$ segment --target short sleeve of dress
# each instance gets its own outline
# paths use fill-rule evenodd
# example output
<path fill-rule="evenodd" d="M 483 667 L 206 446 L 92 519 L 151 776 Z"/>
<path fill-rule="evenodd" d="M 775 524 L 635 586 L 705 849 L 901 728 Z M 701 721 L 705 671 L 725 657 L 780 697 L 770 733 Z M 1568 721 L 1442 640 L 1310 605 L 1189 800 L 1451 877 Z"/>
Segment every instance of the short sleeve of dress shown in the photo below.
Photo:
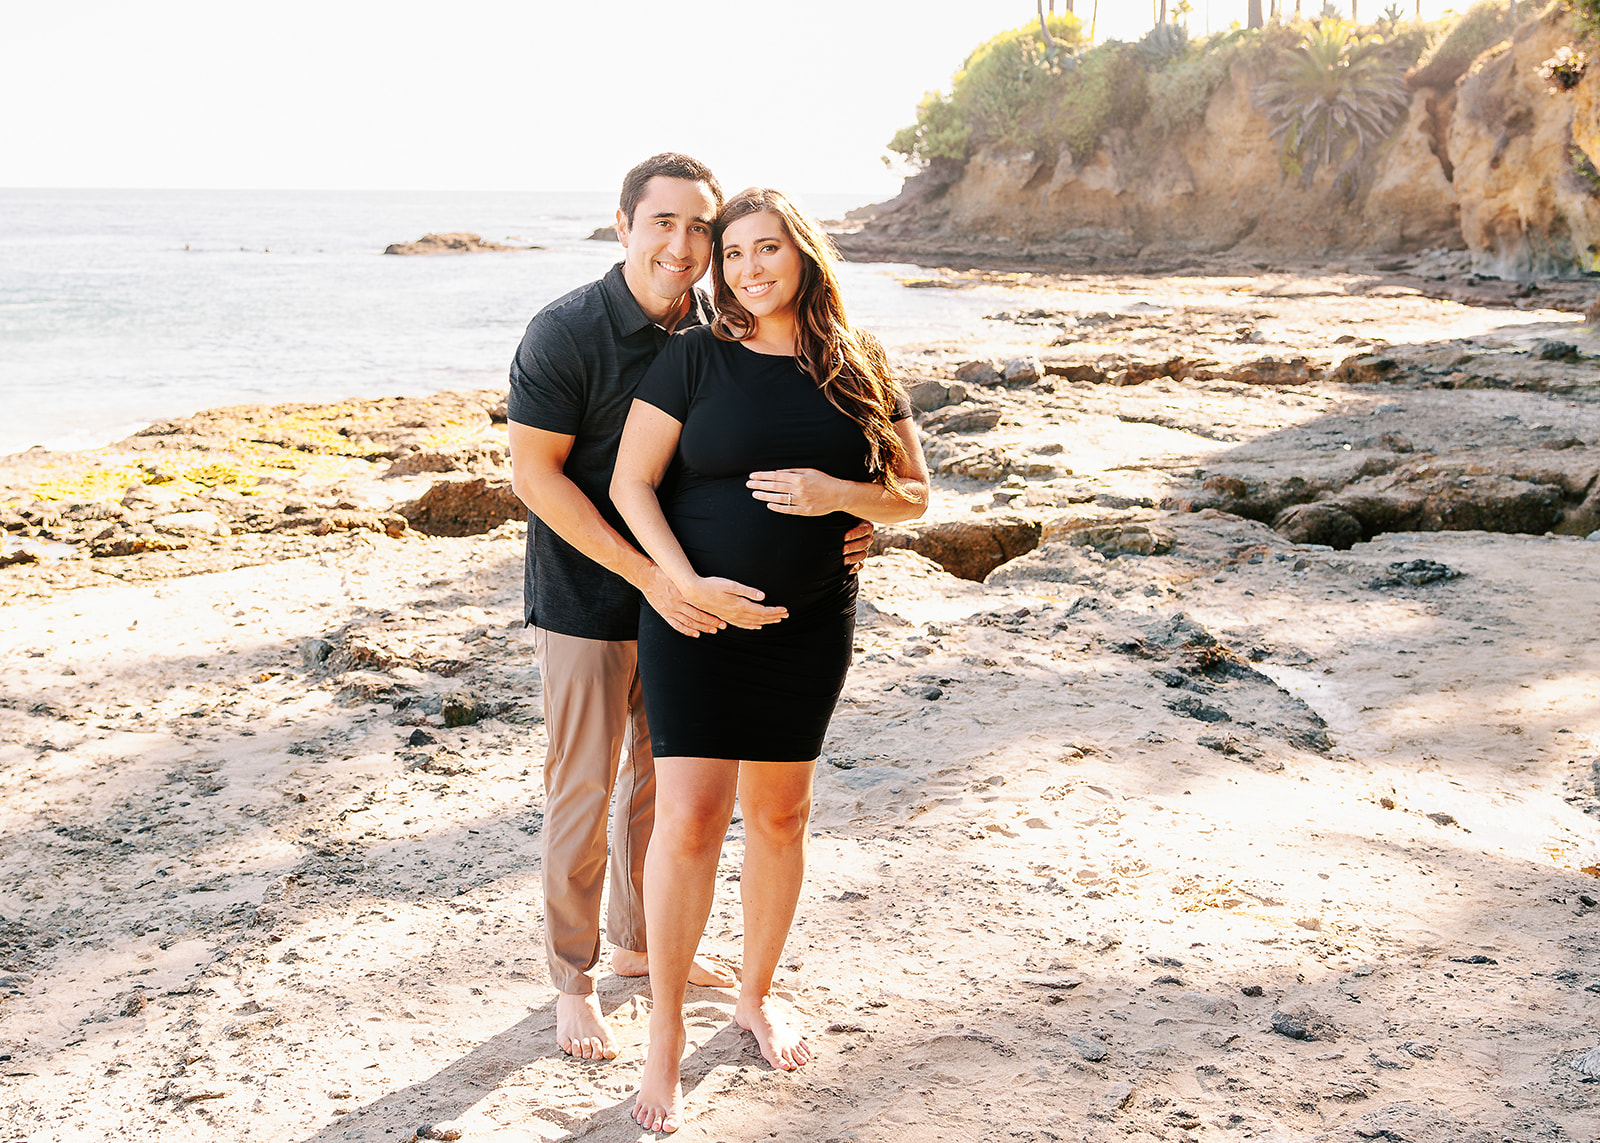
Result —
<path fill-rule="evenodd" d="M 582 423 L 585 406 L 586 365 L 569 332 L 559 321 L 540 313 L 529 325 L 511 366 L 507 413 L 509 421 L 560 434 L 576 435 Z"/>
<path fill-rule="evenodd" d="M 654 406 L 681 423 L 685 421 L 698 383 L 697 354 L 692 352 L 696 339 L 702 336 L 698 329 L 671 337 L 645 373 L 634 394 L 636 398 Z"/>
<path fill-rule="evenodd" d="M 889 418 L 891 422 L 897 422 L 909 418 L 912 414 L 912 407 L 908 396 L 904 389 L 897 382 L 895 386 L 893 408 Z"/>

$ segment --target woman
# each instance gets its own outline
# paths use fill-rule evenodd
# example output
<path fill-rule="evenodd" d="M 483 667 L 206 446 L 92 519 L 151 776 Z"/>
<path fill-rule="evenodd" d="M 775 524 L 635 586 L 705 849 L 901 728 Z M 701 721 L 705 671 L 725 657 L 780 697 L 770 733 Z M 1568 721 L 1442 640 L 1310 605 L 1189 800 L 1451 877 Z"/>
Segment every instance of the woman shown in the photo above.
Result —
<path fill-rule="evenodd" d="M 718 317 L 712 326 L 674 337 L 639 385 L 621 441 L 611 491 L 614 502 L 639 542 L 689 602 L 726 621 L 730 627 L 704 639 L 678 634 L 647 606 L 640 615 L 639 654 L 657 773 L 657 819 L 645 866 L 645 901 L 653 1000 L 649 1051 L 633 1117 L 647 1129 L 674 1132 L 681 1123 L 679 1065 L 686 1041 L 682 1005 L 689 966 L 712 905 L 716 865 L 738 793 L 747 841 L 740 883 L 745 923 L 742 987 L 735 1013 L 773 1067 L 791 1071 L 807 1062 L 810 1048 L 771 995 L 772 980 L 802 885 L 814 766 L 850 660 L 857 584 L 839 559 L 843 534 L 860 518 L 884 523 L 916 518 L 926 508 L 929 480 L 914 426 L 879 345 L 846 323 L 829 240 L 777 191 L 753 188 L 729 200 L 714 224 L 712 261 Z"/>

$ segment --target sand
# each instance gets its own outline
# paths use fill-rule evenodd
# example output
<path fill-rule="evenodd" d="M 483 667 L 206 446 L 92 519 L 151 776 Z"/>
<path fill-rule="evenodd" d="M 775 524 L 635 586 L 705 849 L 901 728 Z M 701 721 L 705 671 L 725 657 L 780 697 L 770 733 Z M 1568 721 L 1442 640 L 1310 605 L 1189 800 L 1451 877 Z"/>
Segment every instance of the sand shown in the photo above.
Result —
<path fill-rule="evenodd" d="M 685 1140 L 1596 1140 L 1600 1132 L 1600 703 L 1600 545 L 1577 536 L 1451 531 L 1384 533 L 1343 552 L 1301 543 L 1234 513 L 1159 508 L 1198 494 L 1197 469 L 1336 462 L 1353 423 L 1441 442 L 1480 423 L 1589 442 L 1600 442 L 1600 410 L 1586 360 L 1567 369 L 1576 387 L 1438 389 L 1417 373 L 1395 384 L 1061 383 L 975 393 L 1004 416 L 959 444 L 1028 456 L 1053 443 L 1059 471 L 1006 494 L 995 480 L 940 476 L 934 520 L 981 522 L 1005 511 L 1041 521 L 1048 543 L 972 583 L 905 549 L 866 565 L 856 660 L 818 772 L 810 871 L 780 975 L 818 1054 L 799 1074 L 774 1073 L 732 1022 L 732 992 L 691 988 Z M 463 538 L 345 528 L 257 545 L 246 535 L 170 552 L 5 568 L 0 653 L 0 1137 L 35 1140 L 164 1139 L 627 1140 L 650 1003 L 648 982 L 601 974 L 598 991 L 624 1046 L 614 1063 L 578 1063 L 557 1051 L 538 896 L 542 737 L 538 674 L 520 614 L 522 531 L 517 522 Z M 1328 364 L 1369 345 L 1562 336 L 1591 350 L 1575 316 L 1312 289 L 1248 299 L 1261 340 L 1237 345 L 1237 281 L 1030 278 L 1016 283 L 1017 307 L 1077 311 L 1152 296 L 1177 314 L 1142 316 L 1111 349 L 1040 326 L 1039 353 L 1203 353 L 1222 363 L 1291 350 Z M 385 463 L 340 459 L 333 470 L 292 474 L 305 501 L 390 510 L 435 478 L 382 479 Z M 740 824 L 727 841 L 707 949 L 738 953 Z M 1160 555 L 1074 542 L 1067 522 L 1088 512 L 1171 540 Z M 934 343 L 902 364 L 927 376 L 1018 343 L 1014 327 L 992 347 Z M 1407 582 L 1395 570 L 1421 559 L 1458 574 Z M 10 467 L 17 502 L 38 467 Z"/>

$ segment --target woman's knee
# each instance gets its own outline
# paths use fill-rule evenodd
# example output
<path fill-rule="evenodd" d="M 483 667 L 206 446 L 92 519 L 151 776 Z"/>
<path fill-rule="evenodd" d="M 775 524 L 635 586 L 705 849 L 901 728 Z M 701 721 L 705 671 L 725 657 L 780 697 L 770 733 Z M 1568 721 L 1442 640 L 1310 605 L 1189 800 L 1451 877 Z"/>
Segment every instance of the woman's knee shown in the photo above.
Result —
<path fill-rule="evenodd" d="M 656 852 L 659 845 L 665 853 L 688 858 L 702 856 L 709 852 L 719 852 L 726 833 L 730 814 L 727 808 L 719 804 L 698 802 L 669 808 L 659 805 L 650 843 L 650 852 Z"/>
<path fill-rule="evenodd" d="M 808 797 L 803 800 L 778 804 L 766 803 L 745 807 L 745 826 L 747 836 L 755 836 L 771 844 L 790 845 L 801 841 L 807 833 L 812 800 Z"/>

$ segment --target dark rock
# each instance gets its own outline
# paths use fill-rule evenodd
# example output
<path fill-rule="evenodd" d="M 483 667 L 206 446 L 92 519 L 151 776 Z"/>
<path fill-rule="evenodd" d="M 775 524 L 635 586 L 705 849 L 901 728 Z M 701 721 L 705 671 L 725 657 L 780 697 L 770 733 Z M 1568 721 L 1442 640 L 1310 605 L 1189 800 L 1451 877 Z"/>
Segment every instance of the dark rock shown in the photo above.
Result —
<path fill-rule="evenodd" d="M 309 669 L 319 666 L 327 662 L 335 649 L 335 644 L 326 639 L 318 638 L 313 638 L 302 641 L 299 647 L 300 656 L 304 665 Z"/>
<path fill-rule="evenodd" d="M 1394 359 L 1377 355 L 1364 354 L 1343 359 L 1329 374 L 1329 380 L 1347 383 L 1371 383 L 1385 380 L 1397 369 L 1397 363 Z"/>
<path fill-rule="evenodd" d="M 508 521 L 521 521 L 527 518 L 527 510 L 517 498 L 509 481 L 490 481 L 485 477 L 470 480 L 438 482 L 417 500 L 400 507 L 398 511 L 415 529 L 426 534 L 445 536 L 462 536 L 483 534 Z"/>
<path fill-rule="evenodd" d="M 39 562 L 38 554 L 26 549 L 19 549 L 14 551 L 0 554 L 0 568 L 22 565 L 35 564 Z"/>
<path fill-rule="evenodd" d="M 1403 585 L 1417 587 L 1459 578 L 1463 573 L 1435 561 L 1419 559 L 1390 564 L 1386 576 L 1375 578 L 1367 586 L 1376 589 Z"/>
<path fill-rule="evenodd" d="M 587 240 L 594 241 L 604 241 L 615 242 L 620 240 L 615 225 L 608 225 L 597 228 L 589 235 Z"/>
<path fill-rule="evenodd" d="M 451 253 L 499 252 L 526 249 L 485 241 L 477 234 L 462 232 L 447 233 L 428 233 L 415 242 L 391 244 L 383 251 L 387 255 L 419 255 Z"/>
<path fill-rule="evenodd" d="M 1334 1023 L 1308 1005 L 1301 1005 L 1288 1011 L 1276 1010 L 1271 1017 L 1271 1029 L 1289 1038 L 1306 1041 L 1331 1042 L 1338 1039 L 1340 1032 Z"/>
<path fill-rule="evenodd" d="M 407 745 L 414 747 L 433 745 L 437 744 L 438 740 L 434 735 L 418 727 L 407 737 Z"/>
<path fill-rule="evenodd" d="M 939 564 L 952 574 L 962 578 L 980 582 L 998 566 L 1034 549 L 1039 543 L 1041 525 L 1037 522 L 1013 516 L 994 516 L 982 521 L 949 521 L 917 527 L 884 527 L 875 532 L 869 556 L 896 548 L 909 549 Z"/>
<path fill-rule="evenodd" d="M 474 724 L 494 713 L 494 708 L 482 700 L 476 693 L 469 690 L 458 690 L 442 696 L 440 713 L 446 727 L 457 727 Z"/>
<path fill-rule="evenodd" d="M 1575 344 L 1552 340 L 1540 340 L 1534 343 L 1531 352 L 1535 359 L 1543 361 L 1568 362 L 1580 360 L 1582 355 Z"/>
<path fill-rule="evenodd" d="M 1247 997 L 1258 998 L 1264 995 L 1264 989 L 1259 985 L 1248 985 L 1241 988 L 1241 993 Z"/>
<path fill-rule="evenodd" d="M 1105 1060 L 1109 1053 L 1107 1048 L 1103 1042 L 1089 1037 L 1077 1035 L 1069 1035 L 1066 1040 L 1078 1054 L 1085 1060 L 1091 1062 L 1099 1062 Z"/>
<path fill-rule="evenodd" d="M 1364 538 L 1361 522 L 1336 504 L 1329 502 L 1313 502 L 1294 505 L 1281 512 L 1273 522 L 1273 528 L 1293 542 L 1319 544 L 1345 551 Z"/>
<path fill-rule="evenodd" d="M 1168 702 L 1168 707 L 1174 712 L 1209 723 L 1232 721 L 1228 712 L 1220 707 L 1205 702 L 1197 697 L 1185 695 Z"/>
<path fill-rule="evenodd" d="M 1450 958 L 1452 963 L 1456 963 L 1470 965 L 1499 965 L 1496 959 L 1480 954 L 1473 955 L 1464 957 L 1454 957 Z"/>
<path fill-rule="evenodd" d="M 1434 812 L 1425 815 L 1427 819 L 1441 826 L 1451 826 L 1459 824 L 1455 818 L 1451 814 L 1444 812 Z"/>

